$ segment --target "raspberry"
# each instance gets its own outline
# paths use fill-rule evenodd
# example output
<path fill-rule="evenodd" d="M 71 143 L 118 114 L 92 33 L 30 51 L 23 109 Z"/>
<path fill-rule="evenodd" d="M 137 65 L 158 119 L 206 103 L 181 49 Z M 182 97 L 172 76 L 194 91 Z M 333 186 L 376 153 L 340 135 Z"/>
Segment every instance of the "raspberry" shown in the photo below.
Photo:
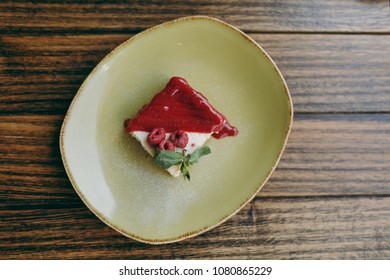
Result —
<path fill-rule="evenodd" d="M 178 130 L 176 131 L 170 135 L 170 140 L 173 144 L 175 146 L 179 148 L 184 148 L 187 146 L 188 142 L 188 134 L 184 131 L 182 130 Z"/>
<path fill-rule="evenodd" d="M 165 150 L 174 151 L 174 146 L 172 142 L 170 141 L 168 141 L 164 139 L 163 140 L 162 139 L 158 145 L 158 148 L 161 150 Z"/>
<path fill-rule="evenodd" d="M 154 146 L 159 144 L 162 140 L 165 140 L 166 134 L 165 135 L 165 130 L 162 128 L 155 128 L 148 134 L 147 138 L 147 142 L 151 145 Z"/>

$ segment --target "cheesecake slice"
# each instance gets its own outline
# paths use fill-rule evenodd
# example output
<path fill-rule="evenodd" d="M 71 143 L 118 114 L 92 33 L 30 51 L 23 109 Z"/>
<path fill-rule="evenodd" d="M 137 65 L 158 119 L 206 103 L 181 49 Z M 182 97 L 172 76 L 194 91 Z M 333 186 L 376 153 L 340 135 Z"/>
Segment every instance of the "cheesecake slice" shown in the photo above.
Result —
<path fill-rule="evenodd" d="M 238 130 L 229 124 L 225 117 L 214 108 L 202 94 L 196 91 L 189 85 L 185 79 L 178 77 L 172 77 L 164 89 L 155 95 L 149 104 L 145 105 L 134 118 L 125 121 L 125 131 L 139 141 L 145 150 L 153 157 L 154 157 L 159 150 L 168 150 L 188 154 L 205 145 L 206 141 L 211 137 L 218 139 L 228 136 L 233 136 L 237 134 Z M 174 165 L 166 169 L 172 176 L 178 177 L 181 174 L 180 165 Z"/>
<path fill-rule="evenodd" d="M 183 148 L 175 147 L 175 151 L 182 152 L 185 148 L 187 154 L 191 153 L 196 149 L 203 146 L 206 142 L 211 136 L 211 133 L 188 133 L 188 144 Z M 130 133 L 134 138 L 138 140 L 146 151 L 153 157 L 156 155 L 157 148 L 153 146 L 148 143 L 147 138 L 149 133 L 141 131 L 135 131 Z M 175 165 L 166 169 L 172 176 L 176 177 L 181 174 L 180 167 L 179 165 Z M 171 133 L 166 133 L 166 140 L 170 138 Z"/>

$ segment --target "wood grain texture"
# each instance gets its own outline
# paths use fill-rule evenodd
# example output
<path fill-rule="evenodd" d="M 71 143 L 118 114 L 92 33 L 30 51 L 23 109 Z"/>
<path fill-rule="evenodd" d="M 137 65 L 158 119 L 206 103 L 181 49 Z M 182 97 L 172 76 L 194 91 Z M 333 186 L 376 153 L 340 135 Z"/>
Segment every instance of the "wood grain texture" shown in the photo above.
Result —
<path fill-rule="evenodd" d="M 277 169 L 260 195 L 280 196 L 325 195 L 335 196 L 340 195 L 351 195 L 390 194 L 390 115 L 341 115 L 332 114 L 328 115 L 296 115 L 291 135 L 284 154 Z"/>
<path fill-rule="evenodd" d="M 390 36 L 356 35 L 251 34 L 251 36 L 265 48 L 276 62 L 285 77 L 292 95 L 296 113 L 371 112 L 390 112 Z M 79 35 L 75 36 L 2 36 L 0 47 L 0 114 L 64 114 L 82 82 L 99 61 L 115 47 L 130 37 L 130 35 Z"/>
<path fill-rule="evenodd" d="M 362 115 L 332 115 L 300 115 L 296 116 L 291 135 L 286 150 L 276 171 L 260 193 L 263 197 L 341 196 L 390 195 L 390 126 L 390 115 L 386 114 Z M 60 156 L 58 138 L 63 116 L 1 116 L 0 121 L 0 196 L 5 199 L 0 200 L 0 209 L 6 209 L 50 207 L 78 207 L 82 205 L 67 179 Z"/>
<path fill-rule="evenodd" d="M 390 258 L 390 222 L 388 214 L 389 197 L 353 198 L 262 198 L 258 197 L 230 220 L 222 225 L 202 235 L 177 243 L 165 245 L 148 245 L 139 243 L 125 237 L 104 225 L 85 208 L 57 209 L 0 210 L 0 259 L 8 258 L 25 259 L 184 259 L 386 259 Z"/>
<path fill-rule="evenodd" d="M 388 0 L 354 1 L 349 0 L 311 1 L 283 0 L 278 1 L 236 0 L 163 1 L 89 0 L 40 0 L 36 1 L 16 0 L 0 2 L 0 259 L 390 259 L 390 253 L 390 35 L 390 5 Z M 91 213 L 74 191 L 66 175 L 60 156 L 58 138 L 64 115 L 80 85 L 94 67 L 108 52 L 133 35 L 151 26 L 179 17 L 200 14 L 217 17 L 245 31 L 268 51 L 284 75 L 291 91 L 296 114 L 290 139 L 277 169 L 260 193 L 234 217 L 211 231 L 179 243 L 157 246 L 143 244 L 124 237 L 107 226 Z"/>
<path fill-rule="evenodd" d="M 277 31 L 288 32 L 359 32 L 390 33 L 389 4 L 387 0 L 375 1 L 362 1 L 336 0 L 328 1 L 312 0 L 303 2 L 298 0 L 264 1 L 248 0 L 244 1 L 236 0 L 224 0 L 212 1 L 208 0 L 192 1 L 101 1 L 97 0 L 93 1 L 22 1 L 7 1 L 0 3 L 0 31 L 7 33 L 77 32 L 131 32 L 140 30 L 162 22 L 180 17 L 192 15 L 207 15 L 219 18 L 237 26 L 247 31 L 258 32 L 273 32 Z"/>
<path fill-rule="evenodd" d="M 265 48 L 277 64 L 285 78 L 293 96 L 295 111 L 299 113 L 331 112 L 390 112 L 390 36 L 375 36 L 369 35 L 365 36 L 343 35 L 269 35 L 261 34 L 252 36 L 261 45 Z"/>

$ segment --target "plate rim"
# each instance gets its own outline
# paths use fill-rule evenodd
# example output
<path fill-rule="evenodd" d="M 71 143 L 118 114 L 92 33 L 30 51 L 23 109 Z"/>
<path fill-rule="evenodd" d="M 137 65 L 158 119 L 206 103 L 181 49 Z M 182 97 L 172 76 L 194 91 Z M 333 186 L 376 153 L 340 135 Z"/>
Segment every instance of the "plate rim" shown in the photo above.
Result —
<path fill-rule="evenodd" d="M 294 116 L 294 112 L 292 98 L 286 82 L 279 69 L 276 64 L 267 52 L 253 39 L 236 27 L 217 18 L 203 15 L 195 15 L 193 16 L 187 16 L 164 22 L 146 29 L 121 43 L 112 50 L 102 59 L 99 62 L 84 80 L 77 92 L 73 98 L 65 115 L 60 131 L 59 144 L 62 161 L 67 175 L 73 188 L 86 206 L 94 215 L 104 223 L 116 231 L 125 236 L 140 242 L 156 245 L 172 243 L 176 242 L 199 235 L 220 225 L 235 215 L 246 205 L 253 200 L 268 181 L 270 177 L 275 170 L 281 158 L 286 146 L 288 139 L 290 135 Z M 270 171 L 253 194 L 248 198 L 234 211 L 228 215 L 223 216 L 218 222 L 194 231 L 187 232 L 176 237 L 161 239 L 151 239 L 142 237 L 128 232 L 111 222 L 97 209 L 91 205 L 78 186 L 70 170 L 66 157 L 64 145 L 64 139 L 67 123 L 73 107 L 84 88 L 96 71 L 109 59 L 123 48 L 134 41 L 141 38 L 150 32 L 163 28 L 167 26 L 190 20 L 206 20 L 220 24 L 238 34 L 259 50 L 270 62 L 281 82 L 283 86 L 284 92 L 288 102 L 288 126 L 284 136 L 284 142 Z"/>

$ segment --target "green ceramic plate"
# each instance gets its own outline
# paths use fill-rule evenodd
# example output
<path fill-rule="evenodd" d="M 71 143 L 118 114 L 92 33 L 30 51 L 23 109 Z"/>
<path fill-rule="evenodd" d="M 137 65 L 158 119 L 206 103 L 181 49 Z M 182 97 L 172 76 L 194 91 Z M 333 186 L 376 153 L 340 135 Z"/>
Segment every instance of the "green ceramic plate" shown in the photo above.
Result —
<path fill-rule="evenodd" d="M 287 140 L 292 122 L 292 102 L 286 85 L 275 64 L 261 47 L 239 30 L 219 20 L 207 17 L 198 16 L 178 19 L 147 30 L 133 37 L 118 47 L 100 62 L 83 84 L 73 101 L 66 116 L 61 133 L 60 146 L 65 167 L 73 186 L 84 202 L 101 220 L 121 233 L 140 241 L 150 243 L 169 243 L 202 233 L 218 225 L 233 215 L 256 195 L 277 165 Z M 150 101 L 154 94 L 161 90 L 172 76 L 185 77 L 191 86 L 205 95 L 211 104 L 226 116 L 231 123 L 239 129 L 240 135 L 219 140 L 211 139 L 207 144 L 213 152 L 191 168 L 191 182 L 172 177 L 146 157 L 146 153 L 138 142 L 123 131 L 123 122 L 126 118 L 134 116 L 141 107 Z"/>

